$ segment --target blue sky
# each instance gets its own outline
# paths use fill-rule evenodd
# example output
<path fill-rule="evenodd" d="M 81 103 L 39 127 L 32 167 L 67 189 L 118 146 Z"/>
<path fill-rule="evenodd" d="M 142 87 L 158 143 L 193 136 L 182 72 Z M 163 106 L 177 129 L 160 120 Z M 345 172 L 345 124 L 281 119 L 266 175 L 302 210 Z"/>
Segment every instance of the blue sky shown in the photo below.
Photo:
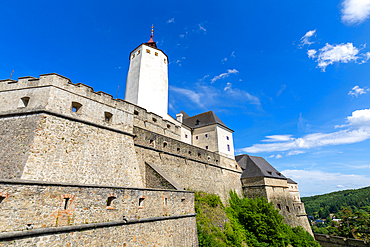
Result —
<path fill-rule="evenodd" d="M 75 83 L 81 82 L 94 87 L 95 91 L 104 91 L 115 96 L 119 85 L 119 97 L 123 98 L 129 62 L 128 54 L 140 44 L 149 40 L 151 24 L 154 24 L 154 41 L 169 56 L 169 113 L 173 116 L 182 110 L 192 116 L 212 109 L 234 132 L 236 154 L 245 153 L 263 157 L 279 170 L 299 183 L 302 196 L 320 194 L 343 189 L 370 186 L 370 43 L 370 0 L 307 1 L 151 1 L 14 1 L 1 2 L 0 75 L 2 79 L 8 78 L 14 69 L 13 78 L 56 72 L 71 79 Z"/>

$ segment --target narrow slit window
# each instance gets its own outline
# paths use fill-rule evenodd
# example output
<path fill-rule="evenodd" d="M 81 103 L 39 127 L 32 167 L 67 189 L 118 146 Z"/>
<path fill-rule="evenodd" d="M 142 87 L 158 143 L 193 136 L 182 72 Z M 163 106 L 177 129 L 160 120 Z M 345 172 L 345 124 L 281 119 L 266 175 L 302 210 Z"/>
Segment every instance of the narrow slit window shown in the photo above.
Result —
<path fill-rule="evenodd" d="M 154 148 L 155 146 L 155 141 L 154 140 L 150 140 L 149 145 L 153 146 Z"/>
<path fill-rule="evenodd" d="M 154 118 L 152 119 L 155 124 L 157 121 L 157 120 L 158 119 Z"/>
<path fill-rule="evenodd" d="M 231 145 L 227 144 L 227 149 L 230 153 L 230 146 Z"/>
<path fill-rule="evenodd" d="M 132 58 L 135 58 L 135 54 L 133 54 Z"/>
<path fill-rule="evenodd" d="M 180 152 L 180 148 L 177 148 L 177 152 L 179 153 Z"/>
<path fill-rule="evenodd" d="M 77 113 L 81 113 L 82 104 L 81 104 L 77 102 L 72 102 L 72 106 L 71 111 Z"/>
<path fill-rule="evenodd" d="M 65 211 L 68 207 L 69 202 L 70 198 L 64 198 L 64 209 Z"/>
<path fill-rule="evenodd" d="M 146 198 L 142 197 L 140 198 L 139 199 L 139 207 L 143 207 L 144 205 L 144 199 Z"/>
<path fill-rule="evenodd" d="M 191 155 L 191 151 L 189 151 L 188 154 Z"/>
<path fill-rule="evenodd" d="M 111 123 L 112 117 L 114 115 L 109 112 L 105 112 L 104 114 L 105 120 L 105 122 L 110 123 Z"/>
<path fill-rule="evenodd" d="M 22 97 L 19 104 L 19 107 L 27 107 L 28 106 L 30 97 Z"/>
<path fill-rule="evenodd" d="M 135 110 L 134 111 L 134 115 L 137 115 L 138 117 L 139 113 L 139 112 Z"/>
<path fill-rule="evenodd" d="M 198 136 L 196 136 L 196 140 L 198 140 Z"/>
<path fill-rule="evenodd" d="M 229 136 L 226 136 L 226 139 L 229 140 Z"/>
<path fill-rule="evenodd" d="M 171 127 L 171 125 L 169 124 L 167 124 L 167 128 L 170 129 Z"/>
<path fill-rule="evenodd" d="M 281 210 L 281 206 L 278 202 L 277 206 L 279 210 Z"/>
<path fill-rule="evenodd" d="M 112 207 L 113 205 L 113 201 L 117 198 L 114 196 L 109 196 L 107 200 L 107 207 Z"/>
<path fill-rule="evenodd" d="M 215 162 L 218 163 L 220 161 L 216 159 Z"/>
<path fill-rule="evenodd" d="M 164 61 L 165 65 L 167 62 L 165 58 Z"/>
<path fill-rule="evenodd" d="M 286 206 L 287 211 L 290 212 L 289 206 Z"/>
<path fill-rule="evenodd" d="M 168 201 L 167 197 L 164 197 L 163 204 L 164 202 L 164 206 L 167 206 Z"/>
<path fill-rule="evenodd" d="M 201 153 L 198 153 L 198 158 L 201 158 Z"/>
<path fill-rule="evenodd" d="M 207 151 L 209 148 L 209 146 L 204 147 L 206 148 Z"/>
<path fill-rule="evenodd" d="M 166 148 L 168 144 L 165 140 L 163 143 L 163 148 Z"/>
<path fill-rule="evenodd" d="M 185 138 L 188 138 L 188 136 L 189 135 L 185 134 Z"/>
<path fill-rule="evenodd" d="M 141 50 L 138 50 L 137 54 L 139 55 Z"/>
<path fill-rule="evenodd" d="M 1 196 L 0 196 L 0 203 L 4 202 L 2 201 L 7 197 Z"/>
<path fill-rule="evenodd" d="M 182 203 L 185 203 L 185 197 L 182 197 L 181 200 Z"/>
<path fill-rule="evenodd" d="M 205 134 L 205 138 L 208 138 L 208 134 Z"/>

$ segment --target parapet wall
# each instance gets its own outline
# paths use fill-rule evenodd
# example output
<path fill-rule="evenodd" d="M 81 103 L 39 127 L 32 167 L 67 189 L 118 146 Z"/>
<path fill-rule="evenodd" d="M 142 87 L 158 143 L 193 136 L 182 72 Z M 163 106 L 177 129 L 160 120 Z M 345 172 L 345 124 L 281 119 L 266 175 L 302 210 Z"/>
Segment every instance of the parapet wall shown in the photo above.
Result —
<path fill-rule="evenodd" d="M 191 190 L 203 191 L 220 195 L 223 202 L 227 202 L 230 190 L 235 190 L 240 196 L 242 192 L 240 179 L 241 173 L 241 169 L 235 160 L 220 156 L 219 154 L 205 150 L 165 136 L 160 135 L 134 126 L 134 132 L 135 136 L 134 140 L 136 153 L 139 165 L 143 166 L 147 162 L 153 163 L 183 188 Z"/>
<path fill-rule="evenodd" d="M 356 247 L 370 247 L 370 243 L 362 240 L 353 239 L 336 236 L 332 236 L 320 234 L 314 234 L 315 240 L 319 242 L 322 247 L 341 247 L 345 246 Z"/>
<path fill-rule="evenodd" d="M 37 182 L 17 180 L 0 180 L 1 209 L 0 214 L 0 241 L 4 241 L 0 245 L 14 244 L 12 246 L 23 246 L 42 242 L 47 246 L 67 246 L 68 241 L 75 246 L 81 246 L 87 243 L 91 246 L 113 246 L 108 243 L 122 243 L 127 242 L 128 246 L 140 246 L 144 243 L 161 246 L 196 246 L 196 230 L 194 208 L 194 193 L 186 191 L 176 191 L 153 189 L 143 189 L 88 185 Z M 81 229 L 87 231 L 82 234 Z M 66 233 L 72 232 L 74 236 Z M 21 234 L 25 238 L 20 239 Z M 162 235 L 162 239 L 157 238 Z"/>

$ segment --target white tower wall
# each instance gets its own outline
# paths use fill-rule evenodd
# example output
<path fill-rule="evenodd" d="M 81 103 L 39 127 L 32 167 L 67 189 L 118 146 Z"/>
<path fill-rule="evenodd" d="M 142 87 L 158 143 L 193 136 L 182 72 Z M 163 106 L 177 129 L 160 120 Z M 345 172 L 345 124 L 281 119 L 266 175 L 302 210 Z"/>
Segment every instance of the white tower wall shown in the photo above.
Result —
<path fill-rule="evenodd" d="M 125 100 L 144 108 L 149 112 L 152 112 L 167 119 L 168 103 L 168 59 L 165 53 L 158 49 L 149 46 L 144 43 L 131 53 L 129 70 L 127 78 L 126 87 Z"/>

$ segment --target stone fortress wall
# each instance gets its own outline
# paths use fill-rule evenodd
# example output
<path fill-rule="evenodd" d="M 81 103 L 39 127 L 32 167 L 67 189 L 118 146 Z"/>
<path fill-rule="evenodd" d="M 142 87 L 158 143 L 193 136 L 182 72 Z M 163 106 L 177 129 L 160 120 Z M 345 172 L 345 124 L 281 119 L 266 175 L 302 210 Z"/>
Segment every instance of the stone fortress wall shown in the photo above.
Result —
<path fill-rule="evenodd" d="M 181 142 L 181 129 L 178 125 L 144 109 L 102 92 L 94 92 L 92 88 L 81 83 L 73 84 L 68 78 L 55 74 L 45 74 L 39 78 L 23 77 L 17 81 L 11 80 L 0 81 L 0 133 L 2 137 L 0 155 L 1 168 L 0 173 L 0 221 L 4 223 L 11 219 L 11 224 L 0 225 L 0 240 L 6 245 L 20 246 L 43 243 L 49 246 L 65 245 L 70 244 L 80 246 L 82 240 L 92 243 L 104 235 L 118 235 L 105 243 L 115 244 L 126 242 L 131 246 L 140 246 L 144 243 L 166 246 L 197 246 L 197 236 L 195 222 L 193 193 L 180 190 L 169 181 L 174 180 L 183 188 L 219 194 L 225 202 L 231 189 L 241 194 L 241 185 L 240 180 L 241 170 L 236 161 L 206 150 Z M 141 208 L 140 203 L 144 200 L 145 207 Z M 114 209 L 108 208 L 109 200 Z M 154 164 L 150 169 L 147 162 Z M 84 234 L 78 230 L 84 228 Z"/>

